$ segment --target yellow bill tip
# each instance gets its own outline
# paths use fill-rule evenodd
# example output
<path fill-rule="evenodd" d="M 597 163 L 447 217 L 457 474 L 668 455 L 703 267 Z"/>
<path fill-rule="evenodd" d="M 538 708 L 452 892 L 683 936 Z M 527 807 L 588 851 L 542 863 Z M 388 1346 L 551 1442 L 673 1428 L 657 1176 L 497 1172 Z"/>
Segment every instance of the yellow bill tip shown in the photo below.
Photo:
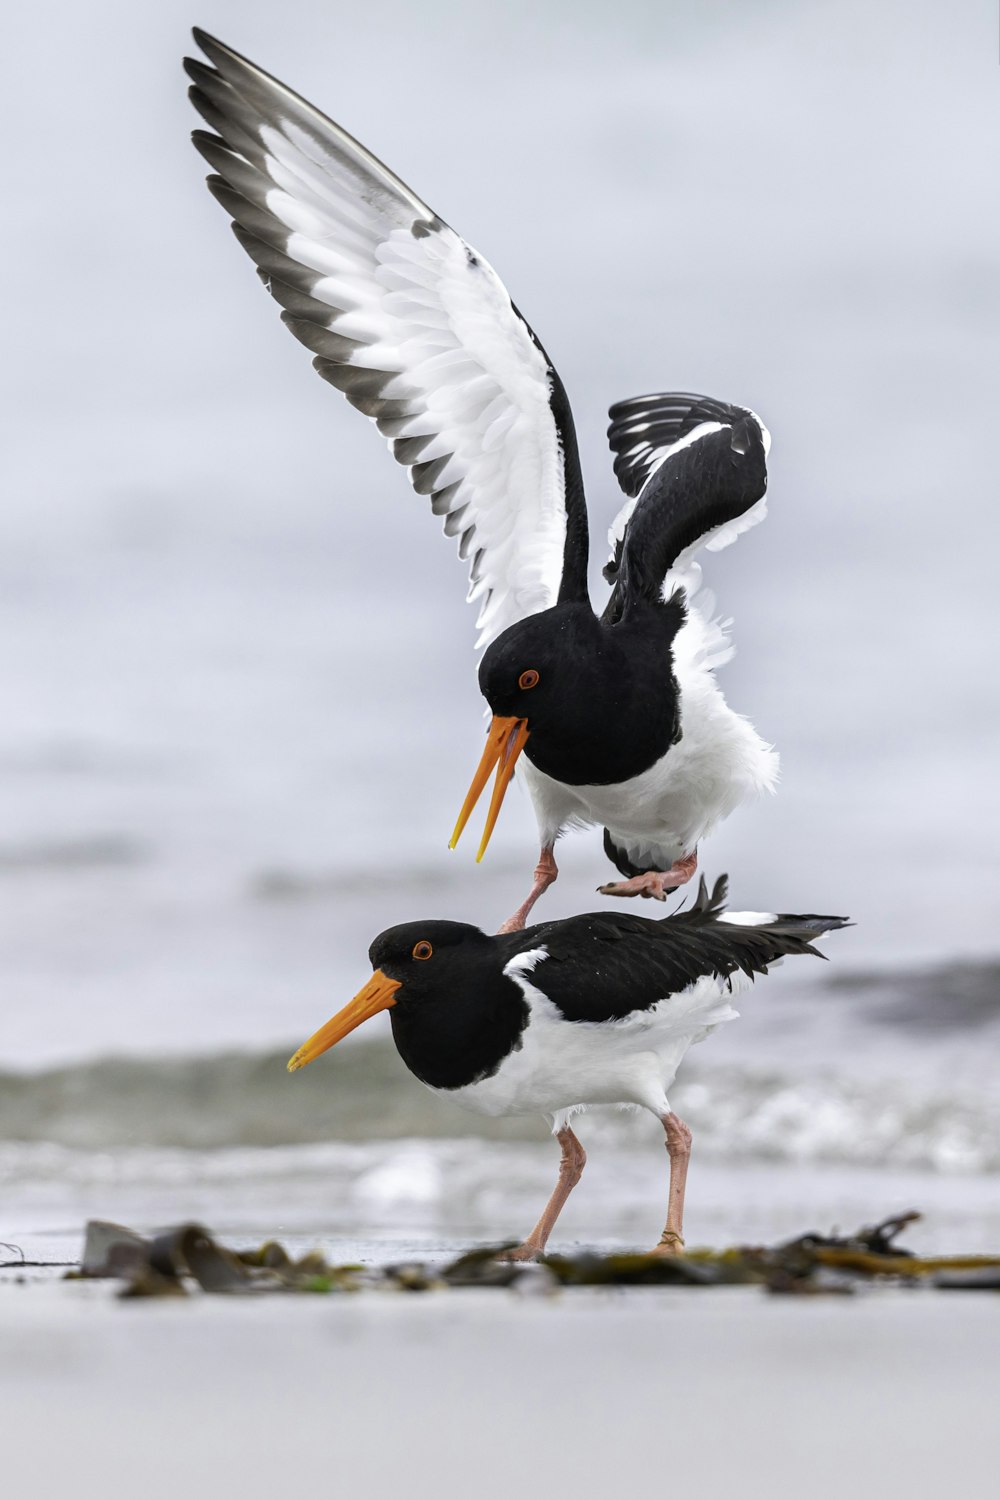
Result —
<path fill-rule="evenodd" d="M 512 776 L 515 763 L 528 737 L 527 719 L 493 716 L 481 760 L 460 813 L 449 844 L 449 849 L 455 849 L 493 768 L 497 766 L 497 779 L 493 794 L 485 832 L 476 859 L 477 864 L 482 861 L 506 788 Z"/>
<path fill-rule="evenodd" d="M 395 1004 L 395 992 L 401 988 L 400 982 L 390 978 L 380 970 L 376 970 L 368 982 L 349 1003 L 300 1047 L 286 1065 L 289 1073 L 297 1072 L 328 1050 L 366 1020 Z"/>

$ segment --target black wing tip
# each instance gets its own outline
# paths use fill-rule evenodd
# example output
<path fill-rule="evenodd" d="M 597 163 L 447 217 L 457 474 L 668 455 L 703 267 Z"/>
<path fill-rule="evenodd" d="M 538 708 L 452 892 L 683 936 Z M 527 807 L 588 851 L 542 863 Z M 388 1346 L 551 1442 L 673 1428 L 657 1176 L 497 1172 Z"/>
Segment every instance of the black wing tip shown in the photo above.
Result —
<path fill-rule="evenodd" d="M 226 179 L 217 173 L 212 173 L 205 179 L 208 189 L 225 210 L 234 217 L 236 213 L 236 201 L 241 197 Z"/>
<path fill-rule="evenodd" d="M 209 67 L 201 58 L 184 56 L 183 65 L 189 76 L 196 77 L 196 72 L 217 79 L 220 75 L 217 70 L 223 62 L 230 60 L 244 64 L 248 61 L 222 41 L 198 26 L 193 26 L 191 33 L 195 44 L 213 66 Z"/>
<path fill-rule="evenodd" d="M 244 82 L 249 78 L 275 86 L 290 98 L 294 98 L 311 110 L 315 109 L 272 75 L 266 72 L 250 59 L 199 27 L 192 27 L 192 34 L 197 45 L 213 65 L 212 69 L 206 69 L 204 64 L 199 65 L 214 78 L 233 86 L 235 79 Z M 239 81 L 234 85 L 239 89 Z"/>
<path fill-rule="evenodd" d="M 705 422 L 713 422 L 733 428 L 751 414 L 748 409 L 701 393 L 679 391 L 649 393 L 628 398 L 612 405 L 609 410 L 608 442 L 614 457 L 614 471 L 623 492 L 631 499 L 640 494 L 651 474 L 673 446 Z"/>
<path fill-rule="evenodd" d="M 209 153 L 225 152 L 229 156 L 236 155 L 223 139 L 215 133 L 197 127 L 191 133 L 191 140 L 196 149 L 208 160 L 213 160 Z"/>
<path fill-rule="evenodd" d="M 197 47 L 210 57 L 213 51 L 235 56 L 231 49 L 223 42 L 199 26 L 193 25 L 191 31 L 192 37 Z"/>
<path fill-rule="evenodd" d="M 185 72 L 195 85 L 199 85 L 206 81 L 215 81 L 218 77 L 217 72 L 200 59 L 189 56 L 185 56 L 182 61 L 182 65 Z"/>
<path fill-rule="evenodd" d="M 668 392 L 662 391 L 637 395 L 615 403 L 609 409 L 610 429 L 637 416 L 660 412 L 665 417 L 674 412 L 680 418 L 686 413 L 702 409 L 717 420 L 732 420 L 733 416 L 744 412 L 745 408 L 702 393 L 679 391 Z"/>

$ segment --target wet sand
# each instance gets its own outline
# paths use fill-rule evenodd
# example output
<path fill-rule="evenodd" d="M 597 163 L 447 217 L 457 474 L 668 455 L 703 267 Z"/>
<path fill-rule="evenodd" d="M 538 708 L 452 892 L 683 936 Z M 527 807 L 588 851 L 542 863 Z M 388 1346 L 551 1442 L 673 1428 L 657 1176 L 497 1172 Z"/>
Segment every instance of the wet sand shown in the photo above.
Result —
<path fill-rule="evenodd" d="M 547 1296 L 482 1291 L 231 1300 L 205 1298 L 120 1304 L 107 1283 L 7 1282 L 0 1286 L 0 1409 L 3 1413 L 5 1489 L 12 1493 L 166 1497 L 180 1493 L 242 1497 L 319 1493 L 371 1499 L 445 1500 L 529 1494 L 584 1499 L 637 1492 L 725 1497 L 934 1497 L 959 1490 L 965 1500 L 994 1495 L 1000 1438 L 995 1405 L 1000 1373 L 1000 1298 L 997 1294 L 873 1291 L 848 1298 L 774 1299 L 756 1289 L 588 1291 Z"/>

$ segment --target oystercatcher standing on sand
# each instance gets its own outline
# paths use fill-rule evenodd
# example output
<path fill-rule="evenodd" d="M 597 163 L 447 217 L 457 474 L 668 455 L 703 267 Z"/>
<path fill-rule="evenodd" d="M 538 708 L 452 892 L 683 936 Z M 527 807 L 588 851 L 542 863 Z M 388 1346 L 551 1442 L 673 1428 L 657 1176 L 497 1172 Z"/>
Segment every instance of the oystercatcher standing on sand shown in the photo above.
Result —
<path fill-rule="evenodd" d="M 627 503 L 612 528 L 611 599 L 600 619 L 590 605 L 587 581 L 588 521 L 572 417 L 562 381 L 489 264 L 359 143 L 303 99 L 224 45 L 198 30 L 194 37 L 214 67 L 188 59 L 192 102 L 215 133 L 195 132 L 195 143 L 216 172 L 209 182 L 292 332 L 314 353 L 316 370 L 376 424 L 471 566 L 470 598 L 480 601 L 481 688 L 494 714 L 485 752 L 453 834 L 453 846 L 495 765 L 496 780 L 479 855 L 483 855 L 516 763 L 522 766 L 539 824 L 541 851 L 531 892 L 504 929 L 522 928 L 534 902 L 557 876 L 553 844 L 569 824 L 604 824 L 606 851 L 625 879 L 599 888 L 608 895 L 656 897 L 692 877 L 699 840 L 742 801 L 774 785 L 778 759 L 745 718 L 728 709 L 712 671 L 731 654 L 724 628 L 695 596 L 701 571 L 691 557 L 702 544 L 717 550 L 763 517 L 768 434 L 751 410 L 688 393 L 641 396 L 612 407 L 609 437 Z"/>
<path fill-rule="evenodd" d="M 585 1153 L 568 1121 L 593 1103 L 645 1107 L 663 1123 L 670 1166 L 667 1220 L 656 1251 L 671 1255 L 683 1248 L 683 1209 L 692 1132 L 671 1110 L 667 1095 L 686 1050 L 736 1015 L 732 997 L 786 954 L 819 954 L 812 941 L 847 922 L 842 917 L 725 912 L 726 880 L 722 877 L 709 898 L 702 878 L 694 906 L 656 921 L 625 913 L 589 914 L 492 937 L 467 924 L 439 920 L 405 923 L 382 932 L 368 950 L 374 976 L 355 998 L 302 1046 L 289 1063 L 289 1071 L 299 1070 L 380 1010 L 389 1008 L 394 1041 L 406 1066 L 429 1088 L 474 1111 L 491 1116 L 540 1112 L 548 1116 L 561 1149 L 558 1183 L 538 1223 L 511 1258 L 531 1260 L 543 1252 L 555 1221 L 585 1165 Z"/>

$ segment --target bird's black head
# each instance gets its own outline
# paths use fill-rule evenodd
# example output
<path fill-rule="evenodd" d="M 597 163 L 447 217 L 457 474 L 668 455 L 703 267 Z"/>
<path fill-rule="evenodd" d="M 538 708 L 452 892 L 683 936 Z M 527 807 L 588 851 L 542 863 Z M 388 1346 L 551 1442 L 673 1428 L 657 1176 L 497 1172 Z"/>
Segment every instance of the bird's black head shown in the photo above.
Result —
<path fill-rule="evenodd" d="M 306 1065 L 379 1011 L 389 1009 L 395 1047 L 412 1072 L 431 1087 L 458 1088 L 489 1074 L 518 1042 L 527 1020 L 527 1008 L 518 986 L 503 974 L 503 953 L 497 954 L 498 941 L 472 925 L 440 920 L 405 923 L 382 932 L 373 942 L 368 953 L 375 973 L 358 994 L 300 1048 L 288 1065 L 293 1072 Z"/>
<path fill-rule="evenodd" d="M 431 919 L 387 929 L 374 940 L 368 953 L 375 973 L 357 995 L 299 1049 L 288 1064 L 289 1071 L 297 1071 L 383 1009 L 400 1007 L 407 1010 L 441 994 L 456 993 L 455 979 L 470 967 L 461 961 L 463 953 L 467 958 L 470 949 L 488 949 L 490 941 L 478 928 L 465 924 Z"/>
<path fill-rule="evenodd" d="M 553 779 L 569 785 L 617 784 L 651 767 L 681 735 L 680 712 L 672 656 L 673 640 L 687 616 L 682 598 L 637 607 L 621 623 L 599 621 L 587 603 L 564 602 L 512 625 L 486 650 L 479 671 L 479 684 L 493 714 L 485 748 L 451 838 L 453 849 L 495 766 L 497 776 L 477 860 L 484 854 L 518 758 L 523 751 L 534 766 Z"/>
<path fill-rule="evenodd" d="M 470 924 L 436 919 L 401 924 L 385 930 L 373 941 L 369 949 L 369 957 L 373 970 L 379 970 L 401 986 L 396 995 L 397 1004 L 415 1000 L 442 987 L 474 950 L 489 946 L 490 941 L 481 930 Z"/>
<path fill-rule="evenodd" d="M 390 1017 L 395 1045 L 406 1066 L 423 1082 L 434 1088 L 457 1089 L 492 1074 L 511 1050 L 518 1047 L 529 1013 L 518 985 L 503 973 L 504 942 L 468 924 L 437 920 L 405 923 L 381 933 L 371 946 L 370 957 L 375 970 L 398 984 Z"/>
<path fill-rule="evenodd" d="M 371 1017 L 398 1005 L 406 1010 L 450 989 L 454 993 L 457 968 L 461 968 L 459 956 L 470 947 L 489 947 L 489 937 L 464 922 L 427 921 L 423 922 L 405 922 L 402 927 L 390 927 L 377 937 L 368 951 L 375 973 L 348 1004 L 304 1043 L 288 1064 L 288 1073 L 296 1073 Z"/>
<path fill-rule="evenodd" d="M 593 647 L 597 623 L 590 608 L 573 605 L 558 605 L 509 626 L 485 652 L 478 672 L 480 688 L 495 716 L 522 718 L 537 724 L 558 713 L 568 692 L 580 684 L 580 674 Z"/>
<path fill-rule="evenodd" d="M 607 784 L 623 780 L 649 767 L 676 737 L 676 695 L 672 671 L 672 641 L 685 617 L 684 605 L 678 601 L 651 608 L 627 623 L 608 629 L 587 606 L 566 603 L 518 622 L 503 633 L 484 655 L 479 672 L 480 687 L 496 719 L 516 718 L 526 723 L 525 755 L 541 771 L 567 784 Z"/>

